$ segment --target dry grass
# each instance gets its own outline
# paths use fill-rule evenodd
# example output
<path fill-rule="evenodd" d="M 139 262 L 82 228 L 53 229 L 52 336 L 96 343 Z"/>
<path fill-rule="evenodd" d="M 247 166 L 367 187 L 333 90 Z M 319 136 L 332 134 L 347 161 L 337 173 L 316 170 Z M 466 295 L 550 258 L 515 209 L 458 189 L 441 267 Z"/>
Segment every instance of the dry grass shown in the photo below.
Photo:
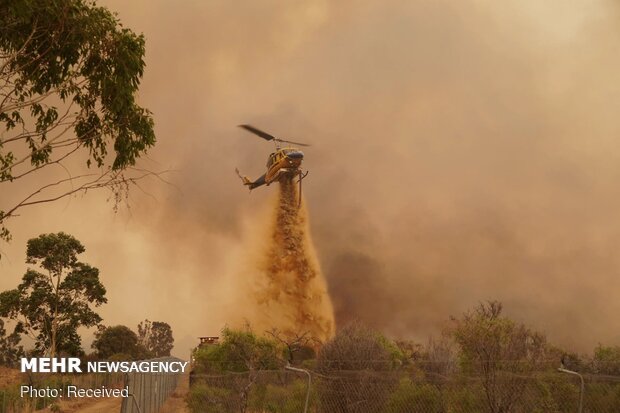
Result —
<path fill-rule="evenodd" d="M 106 413 L 111 412 L 118 413 L 120 410 L 122 398 L 108 398 L 104 399 L 86 398 L 78 398 L 80 399 L 61 400 L 56 403 L 59 407 L 61 413 Z M 51 413 L 50 408 L 37 411 L 43 413 Z"/>
<path fill-rule="evenodd" d="M 187 375 L 183 375 L 176 390 L 168 399 L 162 408 L 159 413 L 190 413 L 185 402 L 186 397 L 189 390 L 189 375 L 185 374 Z"/>
<path fill-rule="evenodd" d="M 18 369 L 12 369 L 0 366 L 0 388 L 14 384 L 22 382 L 22 375 Z"/>

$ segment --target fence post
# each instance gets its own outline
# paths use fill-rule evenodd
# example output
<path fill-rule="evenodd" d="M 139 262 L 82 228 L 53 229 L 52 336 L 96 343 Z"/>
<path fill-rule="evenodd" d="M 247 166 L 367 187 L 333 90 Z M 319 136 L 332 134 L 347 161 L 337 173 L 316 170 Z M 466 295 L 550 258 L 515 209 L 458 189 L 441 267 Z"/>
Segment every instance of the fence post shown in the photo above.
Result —
<path fill-rule="evenodd" d="M 305 406 L 303 413 L 307 413 L 308 409 L 309 400 L 311 387 L 311 375 L 309 371 L 302 369 L 297 368 L 290 366 L 286 366 L 285 368 L 289 370 L 306 373 L 308 377 L 308 383 L 306 395 Z"/>
<path fill-rule="evenodd" d="M 121 408 L 121 413 L 155 413 L 159 411 L 165 403 L 167 399 L 176 387 L 179 374 L 158 372 L 156 373 L 136 372 L 132 372 L 125 375 L 124 385 L 129 389 L 129 396 L 123 400 Z M 149 361 L 180 361 L 180 359 L 172 357 L 164 357 L 156 359 L 152 359 Z"/>
<path fill-rule="evenodd" d="M 568 374 L 575 375 L 579 377 L 581 382 L 580 391 L 580 397 L 579 404 L 578 413 L 582 413 L 583 405 L 583 400 L 585 389 L 585 383 L 582 375 L 574 371 L 568 370 L 562 367 L 561 367 L 557 369 L 559 370 L 557 371 Z"/>

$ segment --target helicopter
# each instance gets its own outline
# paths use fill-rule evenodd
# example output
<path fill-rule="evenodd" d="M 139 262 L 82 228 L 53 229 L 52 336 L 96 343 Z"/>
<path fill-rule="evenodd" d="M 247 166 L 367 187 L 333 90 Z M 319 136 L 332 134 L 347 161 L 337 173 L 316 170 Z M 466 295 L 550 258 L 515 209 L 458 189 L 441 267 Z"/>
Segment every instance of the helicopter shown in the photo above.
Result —
<path fill-rule="evenodd" d="M 266 173 L 253 181 L 243 175 L 236 169 L 237 174 L 240 178 L 245 186 L 252 190 L 263 185 L 269 186 L 272 183 L 279 180 L 284 177 L 291 177 L 298 176 L 300 190 L 299 194 L 301 204 L 301 183 L 308 173 L 301 170 L 301 165 L 304 155 L 302 151 L 294 147 L 283 146 L 284 143 L 305 147 L 311 146 L 308 144 L 280 139 L 253 126 L 247 124 L 237 125 L 263 139 L 274 142 L 276 151 L 269 155 L 266 165 L 267 169 Z"/>

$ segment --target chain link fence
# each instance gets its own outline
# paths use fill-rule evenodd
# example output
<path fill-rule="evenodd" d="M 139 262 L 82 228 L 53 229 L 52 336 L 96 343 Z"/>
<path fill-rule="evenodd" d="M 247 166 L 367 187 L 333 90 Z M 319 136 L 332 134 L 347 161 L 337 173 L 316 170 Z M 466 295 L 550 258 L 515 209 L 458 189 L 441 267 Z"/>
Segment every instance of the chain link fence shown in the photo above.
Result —
<path fill-rule="evenodd" d="M 521 377 L 516 375 L 498 374 L 488 378 L 466 376 L 430 377 L 415 373 L 363 371 L 332 373 L 328 375 L 310 372 L 310 379 L 303 373 L 285 370 L 281 371 L 261 371 L 220 375 L 194 375 L 187 404 L 193 413 L 211 413 L 231 412 L 240 413 L 304 413 L 306 397 L 310 396 L 307 412 L 318 413 L 578 413 L 580 393 L 581 389 L 579 379 L 556 372 Z M 584 413 L 620 413 L 620 377 L 585 376 Z"/>
<path fill-rule="evenodd" d="M 133 372 L 125 375 L 125 379 L 124 386 L 128 387 L 129 397 L 123 399 L 121 409 L 121 413 L 155 413 L 159 411 L 164 404 L 166 400 L 174 391 L 177 387 L 182 373 L 145 373 Z M 170 362 L 181 362 L 182 360 L 172 357 L 164 357 L 145 361 Z"/>

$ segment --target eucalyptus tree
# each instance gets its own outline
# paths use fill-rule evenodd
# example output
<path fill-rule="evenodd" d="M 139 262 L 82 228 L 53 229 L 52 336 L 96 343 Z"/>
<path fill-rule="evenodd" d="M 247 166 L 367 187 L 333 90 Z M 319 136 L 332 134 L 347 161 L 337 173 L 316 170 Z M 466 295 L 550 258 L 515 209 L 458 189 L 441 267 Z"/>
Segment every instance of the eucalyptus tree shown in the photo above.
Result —
<path fill-rule="evenodd" d="M 113 13 L 86 0 L 0 0 L 0 193 L 8 193 L 10 188 L 20 195 L 0 198 L 0 239 L 8 240 L 12 237 L 5 222 L 23 208 L 31 205 L 52 202 L 76 193 L 98 188 L 111 188 L 116 202 L 120 201 L 132 183 L 153 173 L 136 168 L 136 160 L 156 143 L 151 112 L 137 104 L 136 96 L 144 70 L 145 38 L 124 27 Z M 65 175 L 50 173 L 54 167 Z"/>
<path fill-rule="evenodd" d="M 72 236 L 61 232 L 56 234 L 44 234 L 27 242 L 27 262 L 40 268 L 29 268 L 26 272 L 17 288 L 0 293 L 0 316 L 15 320 L 14 334 L 26 334 L 34 340 L 37 353 L 48 354 L 53 357 L 60 352 L 72 355 L 82 354 L 80 337 L 77 331 L 79 327 L 92 327 L 99 324 L 103 319 L 93 309 L 108 301 L 105 297 L 106 289 L 100 281 L 98 269 L 78 260 L 78 255 L 85 251 L 84 246 Z"/>

